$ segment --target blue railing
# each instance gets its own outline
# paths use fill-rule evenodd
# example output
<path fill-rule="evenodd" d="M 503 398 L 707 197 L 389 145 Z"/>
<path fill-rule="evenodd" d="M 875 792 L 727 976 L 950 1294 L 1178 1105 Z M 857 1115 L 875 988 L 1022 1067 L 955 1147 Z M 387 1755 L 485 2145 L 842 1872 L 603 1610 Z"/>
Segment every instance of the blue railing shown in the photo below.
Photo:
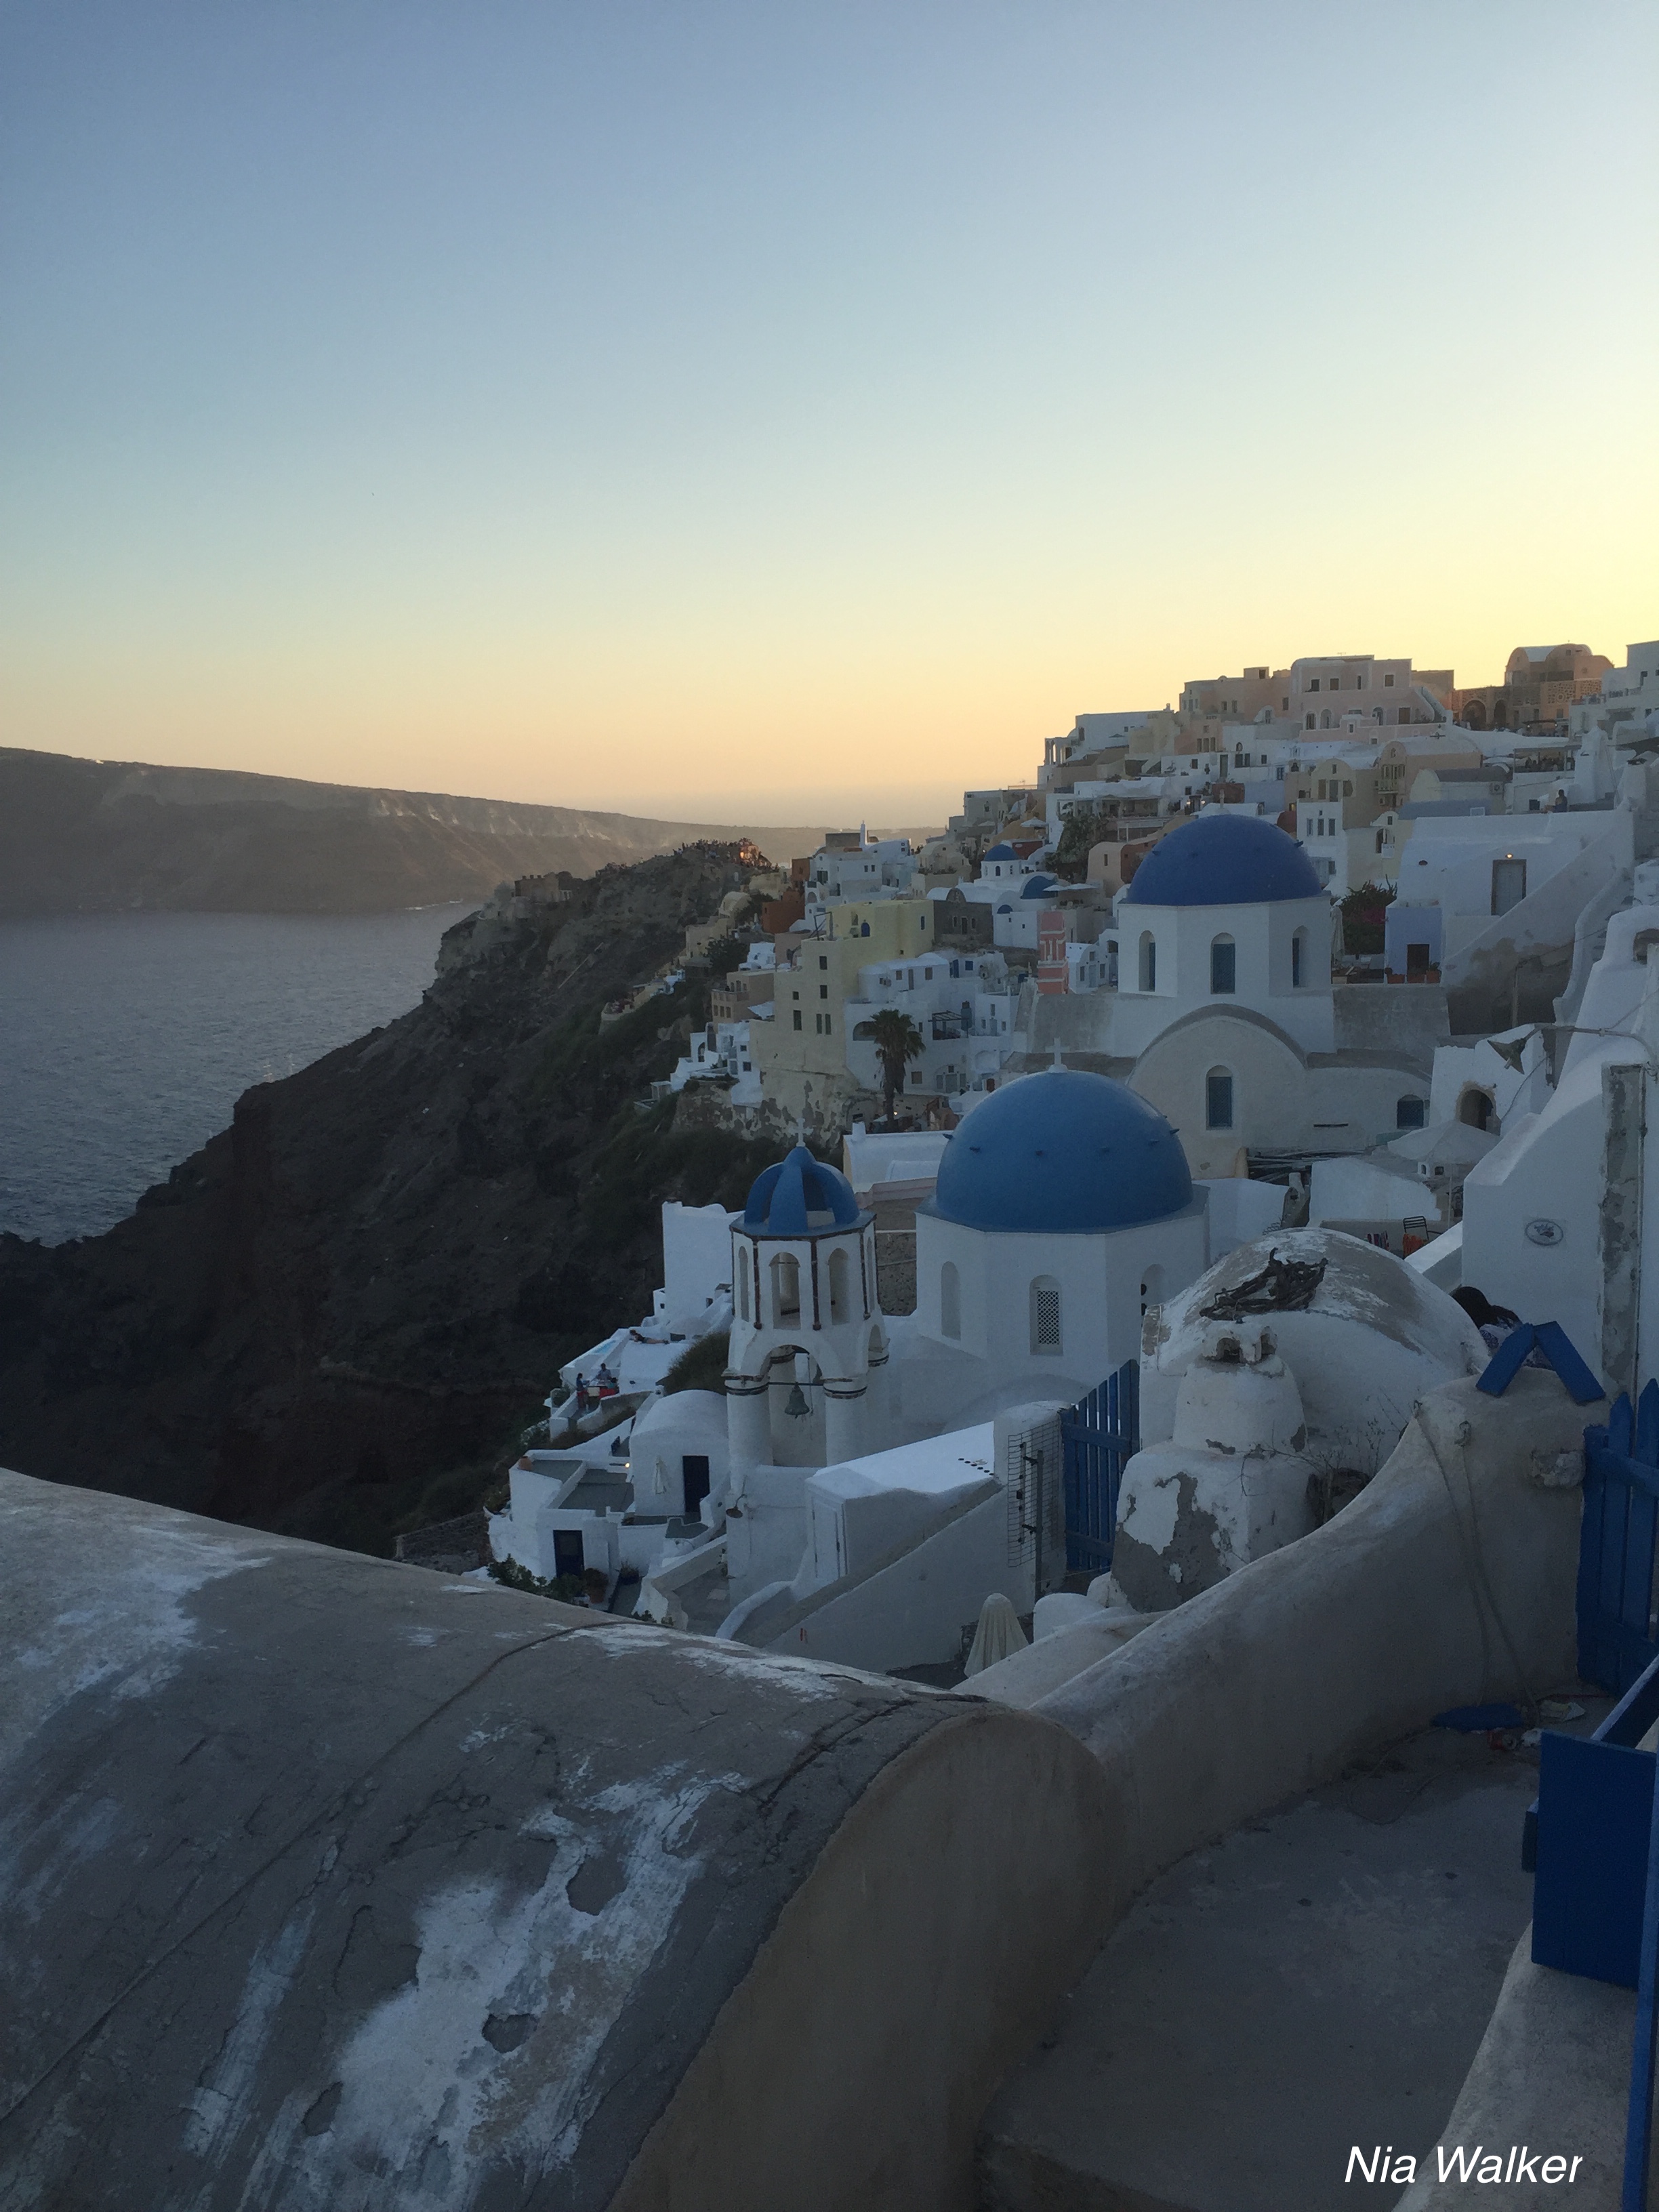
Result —
<path fill-rule="evenodd" d="M 1123 1468 L 1139 1448 L 1139 1363 L 1132 1359 L 1060 1416 L 1067 1571 L 1096 1575 L 1107 1572 L 1111 1564 L 1117 1502 Z"/>
<path fill-rule="evenodd" d="M 1628 1397 L 1620 1395 L 1606 1425 L 1585 1431 L 1585 1465 L 1577 1595 L 1578 1664 L 1581 1675 L 1617 1693 L 1627 1690 L 1659 1657 L 1654 1606 L 1655 1536 L 1659 1535 L 1659 1382 L 1649 1381 L 1633 1413 Z"/>
<path fill-rule="evenodd" d="M 1638 1746 L 1659 1717 L 1659 1644 L 1654 1587 L 1659 1519 L 1659 1382 L 1649 1382 L 1633 1409 L 1627 1395 L 1616 1401 L 1606 1425 L 1587 1428 L 1576 1613 L 1580 1676 L 1618 1695 L 1619 1703 L 1590 1737 L 1577 1738 L 1548 1729 L 1541 1735 L 1540 1785 L 1528 1853 L 1535 1874 L 1532 1956 L 1540 1964 L 1637 1990 L 1621 2212 L 1646 2212 L 1656 2049 L 1656 2007 L 1659 1985 L 1659 1758 Z M 1488 1376 L 1511 1351 L 1510 1339 L 1492 1361 Z"/>

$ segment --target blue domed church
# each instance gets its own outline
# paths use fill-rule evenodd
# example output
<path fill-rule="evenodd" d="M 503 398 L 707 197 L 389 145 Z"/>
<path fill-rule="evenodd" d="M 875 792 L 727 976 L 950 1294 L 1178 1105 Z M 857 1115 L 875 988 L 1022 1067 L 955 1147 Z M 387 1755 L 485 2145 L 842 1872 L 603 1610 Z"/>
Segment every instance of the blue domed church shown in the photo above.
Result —
<path fill-rule="evenodd" d="M 1267 819 L 1211 809 L 1168 833 L 1154 846 L 1116 900 L 1107 946 L 1115 963 L 1116 987 L 1084 996 L 1039 998 L 1030 1011 L 1027 1065 L 1059 1049 L 1127 1083 L 1174 1127 L 1194 1176 L 1224 1177 L 1244 1173 L 1250 1154 L 1358 1152 L 1423 1121 L 1434 1048 L 1448 1037 L 1443 993 L 1352 988 L 1333 981 L 1333 905 L 1297 841 Z"/>
<path fill-rule="evenodd" d="M 1161 1114 L 1125 1085 L 1099 1074 L 1055 1067 L 1012 1083 L 976 1105 L 949 1141 L 932 1199 L 917 1210 L 916 1315 L 895 1353 L 903 1415 L 957 1426 L 1020 1399 L 1078 1399 L 1139 1352 L 1144 1310 L 1194 1279 L 1207 1263 L 1206 1200 L 1195 1188 L 1177 1134 Z"/>
<path fill-rule="evenodd" d="M 1097 1074 L 1055 1068 L 1018 1079 L 978 1103 L 948 1142 L 933 1199 L 917 1211 L 917 1310 L 890 1320 L 877 1304 L 873 1220 L 840 1172 L 799 1146 L 757 1179 L 742 1212 L 731 1217 L 733 1316 L 725 1382 L 731 1477 L 722 1500 L 727 1573 L 734 1596 L 790 1583 L 802 1564 L 810 1476 L 949 1431 L 974 1430 L 985 1450 L 983 1425 L 1007 1408 L 1073 1403 L 1138 1352 L 1144 1309 L 1188 1286 L 1207 1265 L 1207 1208 L 1170 1123 L 1124 1085 Z M 881 1490 L 884 1483 L 867 1473 L 854 1486 Z"/>

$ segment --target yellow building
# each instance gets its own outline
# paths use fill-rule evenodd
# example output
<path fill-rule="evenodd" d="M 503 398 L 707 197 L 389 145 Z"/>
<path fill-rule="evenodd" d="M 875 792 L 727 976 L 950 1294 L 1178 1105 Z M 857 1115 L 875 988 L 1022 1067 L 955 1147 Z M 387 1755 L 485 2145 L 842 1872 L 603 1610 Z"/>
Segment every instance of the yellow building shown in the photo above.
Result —
<path fill-rule="evenodd" d="M 933 951 L 936 917 L 933 902 L 921 898 L 849 902 L 827 909 L 828 935 L 800 937 L 784 965 L 781 948 L 775 983 L 773 1018 L 750 1024 L 751 1058 L 765 1097 L 777 1101 L 787 1113 L 822 1123 L 840 1117 L 860 1088 L 847 1063 L 846 1000 L 857 995 L 859 970 L 866 964 L 910 958 Z"/>

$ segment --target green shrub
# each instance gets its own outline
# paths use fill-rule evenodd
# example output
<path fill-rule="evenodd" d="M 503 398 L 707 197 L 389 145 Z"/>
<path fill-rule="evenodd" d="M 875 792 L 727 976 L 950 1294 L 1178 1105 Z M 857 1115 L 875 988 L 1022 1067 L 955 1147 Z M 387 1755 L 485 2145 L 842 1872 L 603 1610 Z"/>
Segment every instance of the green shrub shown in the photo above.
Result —
<path fill-rule="evenodd" d="M 724 1394 L 723 1378 L 729 1355 L 729 1331 L 721 1331 L 704 1336 L 688 1345 L 669 1370 L 661 1385 L 665 1395 L 688 1390 L 705 1390 Z"/>
<path fill-rule="evenodd" d="M 516 1560 L 492 1561 L 488 1571 L 495 1582 L 517 1591 L 573 1604 L 580 1602 L 585 1595 L 584 1577 L 580 1575 L 562 1575 L 550 1580 L 536 1577 Z"/>

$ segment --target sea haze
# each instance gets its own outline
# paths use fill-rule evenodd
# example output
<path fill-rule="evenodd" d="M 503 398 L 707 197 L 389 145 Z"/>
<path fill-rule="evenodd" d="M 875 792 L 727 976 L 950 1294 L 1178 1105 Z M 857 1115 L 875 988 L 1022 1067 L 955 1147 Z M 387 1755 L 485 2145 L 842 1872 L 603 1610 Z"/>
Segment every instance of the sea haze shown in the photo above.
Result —
<path fill-rule="evenodd" d="M 472 907 L 465 903 L 362 916 L 173 914 L 90 915 L 0 922 L 0 1229 L 53 1243 L 100 1232 L 130 1212 L 140 1194 L 228 1123 L 235 1098 L 252 1085 L 280 1078 L 414 1006 L 431 978 L 441 935 Z"/>

